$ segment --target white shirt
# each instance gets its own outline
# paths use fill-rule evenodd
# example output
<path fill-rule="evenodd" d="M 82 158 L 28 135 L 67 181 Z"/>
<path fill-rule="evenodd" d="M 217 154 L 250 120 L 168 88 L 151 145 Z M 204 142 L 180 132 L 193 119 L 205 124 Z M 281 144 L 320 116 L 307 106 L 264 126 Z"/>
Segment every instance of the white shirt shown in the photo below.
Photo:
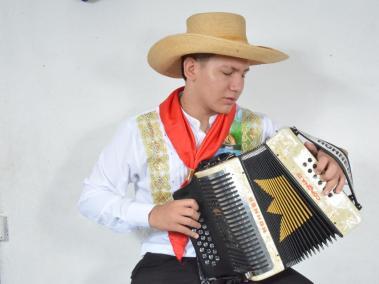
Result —
<path fill-rule="evenodd" d="M 137 116 L 124 120 L 112 140 L 101 153 L 99 158 L 91 174 L 84 182 L 84 188 L 79 201 L 79 208 L 81 213 L 88 218 L 113 230 L 121 233 L 133 230 L 142 230 L 141 239 L 142 243 L 141 256 L 147 252 L 174 255 L 167 232 L 149 227 L 148 215 L 154 206 L 150 188 L 150 178 L 147 168 L 147 160 L 143 142 L 140 135 L 136 120 Z M 171 192 L 179 189 L 187 174 L 187 168 L 177 154 L 164 130 L 161 121 L 160 126 L 169 156 Z M 200 128 L 200 121 L 184 112 L 193 132 L 198 148 L 206 135 Z M 262 143 L 275 132 L 276 128 L 270 119 L 260 114 L 262 120 L 263 128 Z M 184 257 L 195 257 L 195 251 L 189 240 L 185 252 Z M 134 184 L 135 193 L 133 198 L 127 196 L 128 187 L 130 183 Z M 209 122 L 210 127 L 214 122 L 217 115 L 210 117 Z M 155 109 L 159 114 L 159 108 Z"/>

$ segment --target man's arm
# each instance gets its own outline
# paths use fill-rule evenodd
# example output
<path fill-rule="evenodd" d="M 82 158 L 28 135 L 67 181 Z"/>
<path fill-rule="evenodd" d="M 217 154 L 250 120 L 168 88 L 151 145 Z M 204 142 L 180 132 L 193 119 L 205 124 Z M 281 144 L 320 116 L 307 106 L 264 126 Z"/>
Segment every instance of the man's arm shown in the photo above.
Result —
<path fill-rule="evenodd" d="M 141 150 L 138 144 L 137 133 L 134 120 L 130 119 L 120 126 L 109 145 L 103 150 L 91 174 L 84 182 L 84 188 L 78 204 L 80 212 L 86 217 L 115 231 L 120 232 L 125 232 L 135 228 L 149 227 L 148 214 L 155 205 L 148 203 L 138 202 L 133 198 L 127 197 L 127 191 L 130 183 L 137 182 L 139 169 L 141 166 L 138 156 Z"/>

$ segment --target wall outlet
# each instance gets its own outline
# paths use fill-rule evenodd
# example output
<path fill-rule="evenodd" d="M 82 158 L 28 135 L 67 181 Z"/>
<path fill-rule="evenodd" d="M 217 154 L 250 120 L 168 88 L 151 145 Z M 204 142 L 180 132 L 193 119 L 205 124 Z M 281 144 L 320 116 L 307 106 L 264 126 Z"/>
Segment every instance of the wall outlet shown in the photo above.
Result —
<path fill-rule="evenodd" d="M 8 226 L 7 217 L 5 216 L 1 216 L 0 214 L 0 241 L 7 241 L 9 240 L 8 231 Z"/>

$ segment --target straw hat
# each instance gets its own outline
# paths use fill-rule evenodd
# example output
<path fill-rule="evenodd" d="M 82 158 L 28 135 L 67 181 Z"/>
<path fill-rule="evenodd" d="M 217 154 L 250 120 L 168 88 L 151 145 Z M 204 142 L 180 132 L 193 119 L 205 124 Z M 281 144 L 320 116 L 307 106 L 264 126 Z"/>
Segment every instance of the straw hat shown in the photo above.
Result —
<path fill-rule="evenodd" d="M 218 12 L 211 13 L 201 13 L 190 16 L 187 20 L 187 32 L 185 33 L 168 36 L 155 43 L 151 48 L 148 54 L 148 61 L 151 67 L 161 74 L 171 77 L 178 78 L 182 78 L 181 69 L 181 57 L 188 54 L 201 53 L 208 53 L 234 57 L 248 60 L 251 65 L 256 64 L 264 64 L 278 62 L 289 57 L 283 52 L 267 47 L 250 45 L 246 36 L 246 28 L 245 19 L 241 16 L 237 14 Z"/>

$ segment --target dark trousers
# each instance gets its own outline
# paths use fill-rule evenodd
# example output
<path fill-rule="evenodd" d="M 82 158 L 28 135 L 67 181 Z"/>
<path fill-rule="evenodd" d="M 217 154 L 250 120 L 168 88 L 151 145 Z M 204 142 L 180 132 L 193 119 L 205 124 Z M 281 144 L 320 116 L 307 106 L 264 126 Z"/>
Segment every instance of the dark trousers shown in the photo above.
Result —
<path fill-rule="evenodd" d="M 133 284 L 200 284 L 200 283 L 196 258 L 183 258 L 182 262 L 178 262 L 174 256 L 162 254 L 146 253 L 142 259 L 136 266 L 132 272 L 131 279 Z M 270 278 L 256 283 L 269 284 L 310 284 L 312 282 L 302 275 L 294 270 L 290 268 Z"/>

